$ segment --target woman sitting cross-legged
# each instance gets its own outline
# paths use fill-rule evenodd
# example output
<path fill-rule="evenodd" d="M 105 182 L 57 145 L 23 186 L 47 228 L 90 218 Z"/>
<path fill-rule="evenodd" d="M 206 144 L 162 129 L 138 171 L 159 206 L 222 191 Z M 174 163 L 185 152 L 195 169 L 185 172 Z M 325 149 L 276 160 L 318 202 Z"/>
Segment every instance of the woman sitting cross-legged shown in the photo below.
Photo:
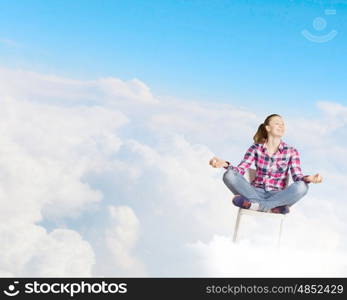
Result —
<path fill-rule="evenodd" d="M 212 167 L 217 168 L 224 167 L 227 171 L 224 173 L 223 180 L 226 185 L 234 194 L 233 203 L 237 206 L 243 208 L 266 212 L 280 213 L 284 214 L 289 212 L 289 207 L 305 196 L 309 188 L 309 183 L 318 183 L 322 182 L 322 177 L 318 174 L 304 176 L 301 170 L 299 152 L 293 147 L 288 145 L 281 139 L 285 131 L 285 127 L 284 122 L 281 116 L 277 114 L 272 114 L 267 117 L 264 122 L 259 127 L 254 137 L 254 143 L 247 151 L 243 159 L 237 167 L 232 165 L 227 161 L 214 157 L 209 162 Z M 244 177 L 245 172 L 252 164 L 254 160 L 256 168 L 256 176 L 250 184 Z M 287 187 L 286 185 L 289 174 L 290 170 L 294 182 Z"/>

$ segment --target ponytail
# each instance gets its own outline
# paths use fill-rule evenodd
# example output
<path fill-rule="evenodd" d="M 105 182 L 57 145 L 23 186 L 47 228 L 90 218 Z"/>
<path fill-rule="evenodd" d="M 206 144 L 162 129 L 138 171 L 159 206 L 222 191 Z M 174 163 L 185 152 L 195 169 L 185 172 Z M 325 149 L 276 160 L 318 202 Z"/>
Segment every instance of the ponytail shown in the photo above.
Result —
<path fill-rule="evenodd" d="M 263 144 L 266 140 L 268 136 L 268 134 L 265 126 L 268 125 L 271 119 L 271 118 L 276 116 L 281 117 L 280 115 L 276 114 L 271 114 L 273 115 L 269 115 L 265 120 L 264 123 L 260 124 L 256 133 L 253 138 L 254 142 L 255 143 L 259 143 Z"/>

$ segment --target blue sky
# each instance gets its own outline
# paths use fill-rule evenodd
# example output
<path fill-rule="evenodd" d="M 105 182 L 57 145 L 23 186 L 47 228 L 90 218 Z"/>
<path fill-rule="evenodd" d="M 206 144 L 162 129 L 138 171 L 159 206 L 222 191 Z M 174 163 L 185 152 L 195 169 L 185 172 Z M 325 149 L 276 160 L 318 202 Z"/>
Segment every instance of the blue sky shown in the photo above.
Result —
<path fill-rule="evenodd" d="M 308 117 L 318 111 L 314 105 L 315 101 L 326 100 L 346 104 L 345 90 L 347 66 L 345 56 L 347 52 L 346 23 L 347 1 L 233 1 L 229 0 L 211 1 L 202 0 L 126 1 L 6 1 L 0 0 L 0 65 L 12 68 L 19 68 L 75 78 L 88 79 L 111 76 L 125 80 L 137 78 L 146 83 L 155 95 L 234 104 L 271 113 L 275 111 L 284 114 L 295 113 L 299 104 Z M 300 34 L 305 29 L 318 36 L 328 34 L 332 29 L 338 32 L 336 37 L 324 43 L 313 43 Z M 319 17 L 325 19 L 326 27 L 320 31 L 313 28 L 313 21 Z M 334 15 L 325 14 L 325 9 L 336 10 Z"/>

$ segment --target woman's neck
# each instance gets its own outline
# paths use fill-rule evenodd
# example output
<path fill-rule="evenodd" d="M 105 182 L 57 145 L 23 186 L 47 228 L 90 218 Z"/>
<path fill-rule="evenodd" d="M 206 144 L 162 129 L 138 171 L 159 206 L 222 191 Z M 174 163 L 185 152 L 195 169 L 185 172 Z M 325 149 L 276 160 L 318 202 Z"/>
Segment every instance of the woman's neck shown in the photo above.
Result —
<path fill-rule="evenodd" d="M 267 149 L 272 150 L 277 150 L 281 142 L 281 137 L 275 137 L 269 136 L 265 142 L 266 146 Z"/>

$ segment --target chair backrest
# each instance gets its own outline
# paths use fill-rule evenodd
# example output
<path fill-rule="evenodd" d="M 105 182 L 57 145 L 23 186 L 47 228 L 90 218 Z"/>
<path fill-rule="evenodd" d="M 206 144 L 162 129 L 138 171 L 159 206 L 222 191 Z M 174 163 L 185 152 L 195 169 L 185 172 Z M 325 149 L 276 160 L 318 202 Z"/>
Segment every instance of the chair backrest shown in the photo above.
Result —
<path fill-rule="evenodd" d="M 249 182 L 252 182 L 254 179 L 256 175 L 256 169 L 248 168 L 246 174 L 247 176 L 246 177 Z M 288 173 L 288 175 L 286 183 L 286 188 L 291 182 L 291 177 Z"/>

